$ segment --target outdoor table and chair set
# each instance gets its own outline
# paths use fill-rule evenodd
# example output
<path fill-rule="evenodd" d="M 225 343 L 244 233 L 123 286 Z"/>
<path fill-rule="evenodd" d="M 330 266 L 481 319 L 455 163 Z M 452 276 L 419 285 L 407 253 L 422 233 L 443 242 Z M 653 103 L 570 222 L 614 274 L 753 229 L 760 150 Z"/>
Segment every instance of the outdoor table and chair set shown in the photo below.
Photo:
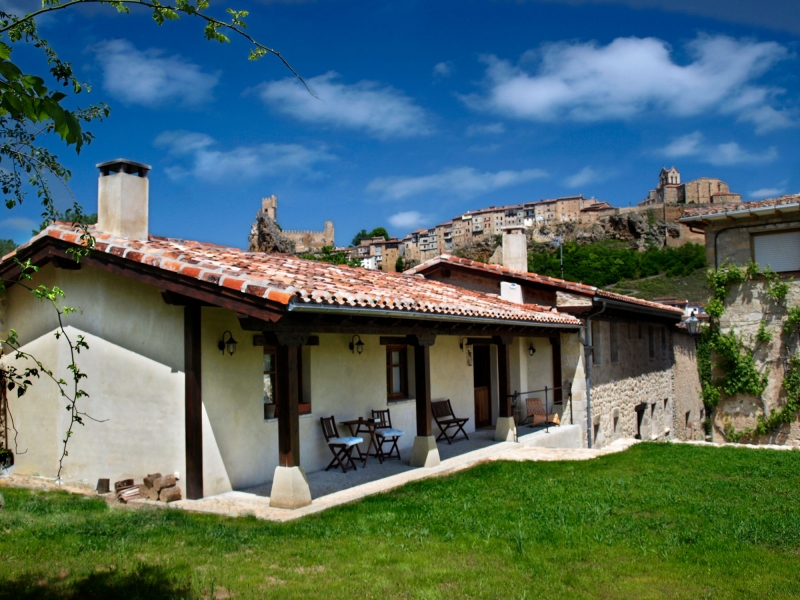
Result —
<path fill-rule="evenodd" d="M 340 467 L 343 472 L 357 469 L 352 452 L 357 451 L 356 460 L 362 460 L 362 468 L 366 466 L 368 457 L 372 456 L 378 459 L 379 463 L 392 458 L 401 459 L 398 442 L 405 432 L 392 426 L 390 409 L 371 410 L 371 417 L 341 421 L 340 425 L 348 426 L 350 436 L 340 435 L 334 416 L 320 418 L 324 437 L 334 457 L 325 470 Z M 433 416 L 440 430 L 437 440 L 444 438 L 451 443 L 461 434 L 465 439 L 469 439 L 463 428 L 469 419 L 455 417 L 449 399 L 431 403 Z M 362 450 L 360 446 L 366 440 L 358 434 L 365 434 L 369 437 L 366 451 Z"/>

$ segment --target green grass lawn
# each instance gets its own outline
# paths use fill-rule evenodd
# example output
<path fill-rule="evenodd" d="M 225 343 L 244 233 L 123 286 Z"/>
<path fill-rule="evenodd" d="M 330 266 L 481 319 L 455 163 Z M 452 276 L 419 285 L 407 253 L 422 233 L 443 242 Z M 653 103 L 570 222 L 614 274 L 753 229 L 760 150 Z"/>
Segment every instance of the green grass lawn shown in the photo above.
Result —
<path fill-rule="evenodd" d="M 176 510 L 139 510 L 110 508 L 102 501 L 70 495 L 3 488 L 7 506 L 0 513 L 0 599 L 53 598 L 316 598 L 714 598 L 798 598 L 800 586 L 800 452 L 642 444 L 622 453 L 587 462 L 537 463 L 492 462 L 451 476 L 412 483 L 395 491 L 286 524 L 192 514 Z"/>

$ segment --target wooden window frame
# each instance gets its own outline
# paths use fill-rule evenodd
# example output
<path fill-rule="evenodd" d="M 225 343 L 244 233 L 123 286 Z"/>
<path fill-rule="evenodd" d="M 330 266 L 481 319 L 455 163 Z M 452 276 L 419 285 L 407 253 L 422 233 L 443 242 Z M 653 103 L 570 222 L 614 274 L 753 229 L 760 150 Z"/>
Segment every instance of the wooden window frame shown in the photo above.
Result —
<path fill-rule="evenodd" d="M 311 402 L 304 402 L 303 369 L 303 356 L 302 347 L 298 347 L 297 352 L 298 392 L 299 404 L 299 414 L 311 414 Z M 274 357 L 273 361 L 275 380 L 274 384 L 275 388 L 275 393 L 277 396 L 277 373 L 280 368 L 277 358 L 277 347 L 269 345 L 263 345 L 263 354 L 272 354 Z M 278 410 L 276 405 L 275 415 L 274 419 L 278 417 Z M 266 420 L 266 407 L 264 417 Z M 268 404 L 264 403 L 265 408 Z M 264 371 L 265 376 L 268 373 Z"/>
<path fill-rule="evenodd" d="M 386 372 L 387 382 L 386 386 L 387 394 L 387 401 L 392 402 L 409 399 L 408 370 L 408 349 L 407 345 L 386 345 Z M 394 387 L 393 370 L 396 366 L 400 366 L 401 390 L 398 394 L 390 392 Z M 392 361 L 392 352 L 399 352 L 400 360 L 400 365 L 395 365 Z"/>

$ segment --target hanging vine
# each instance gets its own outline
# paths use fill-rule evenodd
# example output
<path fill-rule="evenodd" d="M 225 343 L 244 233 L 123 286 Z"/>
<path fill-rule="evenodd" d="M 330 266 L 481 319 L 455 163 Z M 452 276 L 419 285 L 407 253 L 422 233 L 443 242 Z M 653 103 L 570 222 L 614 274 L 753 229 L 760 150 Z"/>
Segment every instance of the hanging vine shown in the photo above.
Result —
<path fill-rule="evenodd" d="M 782 387 L 786 402 L 778 409 L 770 411 L 763 397 L 769 382 L 770 367 L 768 363 L 760 370 L 755 357 L 758 350 L 769 349 L 775 334 L 768 329 L 768 320 L 779 320 L 782 324 L 778 331 L 782 334 L 780 341 L 786 349 L 796 345 L 794 337 L 800 327 L 800 306 L 785 308 L 790 285 L 768 267 L 762 270 L 754 262 L 742 267 L 725 263 L 720 269 L 708 271 L 708 283 L 713 296 L 706 309 L 711 321 L 699 337 L 697 355 L 703 400 L 707 416 L 705 427 L 709 434 L 714 421 L 712 417 L 723 396 L 731 397 L 741 393 L 757 397 L 762 402 L 763 414 L 758 415 L 755 426 L 737 431 L 728 419 L 720 429 L 728 441 L 738 442 L 745 438 L 751 438 L 776 432 L 783 425 L 791 422 L 800 409 L 800 353 L 786 358 Z M 752 346 L 732 326 L 725 334 L 721 330 L 720 321 L 726 310 L 725 302 L 730 288 L 756 277 L 763 277 L 765 295 L 769 300 L 762 303 L 762 318 Z"/>

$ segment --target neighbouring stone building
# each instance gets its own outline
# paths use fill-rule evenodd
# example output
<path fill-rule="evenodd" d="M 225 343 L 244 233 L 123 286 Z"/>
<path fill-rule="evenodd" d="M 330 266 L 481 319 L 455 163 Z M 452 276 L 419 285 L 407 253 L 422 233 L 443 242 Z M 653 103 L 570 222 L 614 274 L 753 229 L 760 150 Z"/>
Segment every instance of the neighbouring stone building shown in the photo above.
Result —
<path fill-rule="evenodd" d="M 782 333 L 782 323 L 787 308 L 800 306 L 800 228 L 800 194 L 725 207 L 710 206 L 687 210 L 682 223 L 704 232 L 707 260 L 710 267 L 718 268 L 726 263 L 742 266 L 755 261 L 762 269 L 768 265 L 790 288 L 784 303 L 775 303 L 767 296 L 764 278 L 759 277 L 731 287 L 725 300 L 725 311 L 719 322 L 723 334 L 733 330 L 742 335 L 746 345 L 755 349 L 754 358 L 761 373 L 769 369 L 768 386 L 760 398 L 740 394 L 732 397 L 723 396 L 713 416 L 713 436 L 716 441 L 724 441 L 723 429 L 729 424 L 739 431 L 755 426 L 759 415 L 768 414 L 786 404 L 782 384 L 790 359 L 799 351 L 797 333 L 789 335 Z M 800 423 L 795 421 L 756 441 L 763 443 L 774 443 L 800 446 Z M 762 323 L 772 338 L 768 343 L 756 343 L 756 335 Z"/>
<path fill-rule="evenodd" d="M 535 345 L 530 348 L 513 348 L 512 381 L 518 392 L 536 392 L 523 395 L 517 410 L 524 410 L 524 399 L 532 395 L 544 398 L 542 388 L 550 386 L 551 399 L 564 415 L 571 409 L 573 422 L 583 424 L 587 439 L 601 447 L 620 437 L 637 437 L 648 440 L 703 439 L 703 412 L 694 340 L 679 323 L 684 315 L 682 309 L 612 293 L 595 287 L 530 273 L 525 270 L 526 249 L 522 227 L 510 227 L 504 233 L 501 260 L 503 265 L 491 265 L 444 254 L 405 272 L 475 291 L 497 294 L 501 298 L 524 304 L 535 304 L 577 316 L 587 324 L 582 343 L 577 336 L 552 337 L 550 345 Z M 570 393 L 572 397 L 572 407 L 565 406 Z"/>

